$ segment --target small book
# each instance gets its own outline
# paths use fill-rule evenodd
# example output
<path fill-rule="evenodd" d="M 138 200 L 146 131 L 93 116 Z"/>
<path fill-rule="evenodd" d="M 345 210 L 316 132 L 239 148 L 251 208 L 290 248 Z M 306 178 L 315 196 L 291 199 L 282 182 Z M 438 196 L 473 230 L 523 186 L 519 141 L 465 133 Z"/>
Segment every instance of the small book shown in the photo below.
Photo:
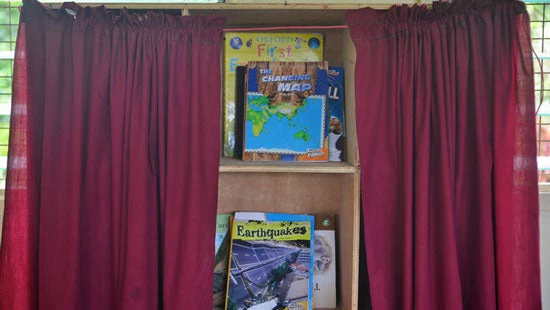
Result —
<path fill-rule="evenodd" d="M 257 61 L 248 63 L 247 74 L 247 90 L 244 131 L 244 160 L 320 161 L 328 161 L 328 141 L 325 123 L 326 113 L 326 100 L 328 87 L 327 62 L 275 62 Z"/>
<path fill-rule="evenodd" d="M 233 219 L 231 238 L 230 265 L 227 289 L 227 296 L 226 309 L 234 310 L 239 309 L 312 309 L 312 291 L 313 253 L 314 217 L 310 215 L 296 214 L 250 212 L 236 212 Z"/>
<path fill-rule="evenodd" d="M 345 135 L 344 100 L 344 73 L 342 67 L 337 67 L 329 66 L 328 73 L 328 98 L 327 96 L 328 108 L 327 127 L 329 132 L 328 134 L 329 156 L 329 161 L 345 161 Z"/>
<path fill-rule="evenodd" d="M 315 308 L 336 308 L 336 259 L 335 218 L 334 214 L 315 215 L 314 253 L 314 269 L 313 276 L 314 280 L 313 289 L 313 297 Z"/>
<path fill-rule="evenodd" d="M 214 271 L 213 294 L 213 309 L 220 310 L 225 308 L 225 298 L 227 279 L 227 274 L 229 257 L 230 243 L 230 234 L 231 220 L 232 216 L 229 214 L 218 214 L 216 220 L 215 247 L 215 266 Z"/>

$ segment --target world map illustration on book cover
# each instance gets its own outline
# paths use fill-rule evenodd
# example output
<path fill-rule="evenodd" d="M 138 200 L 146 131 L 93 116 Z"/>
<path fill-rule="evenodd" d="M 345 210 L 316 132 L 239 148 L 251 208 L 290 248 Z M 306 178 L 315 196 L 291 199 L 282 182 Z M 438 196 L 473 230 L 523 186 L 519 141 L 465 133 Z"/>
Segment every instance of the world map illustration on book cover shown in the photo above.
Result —
<path fill-rule="evenodd" d="M 247 93 L 245 113 L 243 159 L 248 160 L 318 161 L 328 161 L 328 137 L 325 129 L 326 99 L 328 87 L 327 62 L 248 62 Z"/>
<path fill-rule="evenodd" d="M 301 215 L 285 214 L 237 212 L 233 221 L 231 247 L 229 276 L 228 281 L 226 309 L 233 310 L 249 309 L 253 310 L 292 309 L 300 309 L 307 310 L 312 309 L 312 290 L 314 217 L 309 215 Z"/>
<path fill-rule="evenodd" d="M 245 66 L 248 61 L 283 61 L 287 62 L 300 61 L 322 61 L 324 43 L 322 34 L 316 33 L 298 33 L 254 32 L 225 32 L 223 80 L 223 155 L 226 157 L 235 157 L 236 130 L 235 126 L 236 116 L 236 70 L 237 66 Z"/>

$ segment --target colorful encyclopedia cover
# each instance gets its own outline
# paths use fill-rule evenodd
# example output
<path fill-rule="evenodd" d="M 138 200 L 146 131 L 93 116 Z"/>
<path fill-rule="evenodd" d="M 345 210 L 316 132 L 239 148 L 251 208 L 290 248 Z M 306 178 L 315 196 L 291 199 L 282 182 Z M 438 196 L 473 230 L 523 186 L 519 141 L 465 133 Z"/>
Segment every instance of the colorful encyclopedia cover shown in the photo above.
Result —
<path fill-rule="evenodd" d="M 328 139 L 325 124 L 328 87 L 327 62 L 249 62 L 247 72 L 247 93 L 245 110 L 243 160 L 319 161 L 328 161 Z"/>
<path fill-rule="evenodd" d="M 226 157 L 234 157 L 235 145 L 235 116 L 236 70 L 237 66 L 242 66 L 246 65 L 248 61 L 323 61 L 323 38 L 322 34 L 316 33 L 276 33 L 228 32 L 225 34 L 224 57 L 223 118 L 223 155 Z"/>
<path fill-rule="evenodd" d="M 312 290 L 314 217 L 309 215 L 272 213 L 236 212 L 233 222 L 229 274 L 227 288 L 227 296 L 226 309 L 233 310 L 248 309 L 261 310 L 284 309 L 297 309 L 312 310 Z"/>

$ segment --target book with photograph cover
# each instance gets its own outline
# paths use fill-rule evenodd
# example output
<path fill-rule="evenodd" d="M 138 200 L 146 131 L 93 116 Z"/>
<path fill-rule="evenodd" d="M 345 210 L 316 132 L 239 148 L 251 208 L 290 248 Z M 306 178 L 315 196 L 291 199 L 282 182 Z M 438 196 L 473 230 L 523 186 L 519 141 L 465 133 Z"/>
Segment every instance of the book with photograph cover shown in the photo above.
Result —
<path fill-rule="evenodd" d="M 315 215 L 314 253 L 313 282 L 313 298 L 316 309 L 325 308 L 331 309 L 336 307 L 336 254 L 337 250 L 336 248 L 335 227 L 336 223 L 334 214 Z"/>
<path fill-rule="evenodd" d="M 327 62 L 249 62 L 247 72 L 247 92 L 245 114 L 244 133 L 243 160 L 316 161 L 320 162 L 328 161 L 328 139 L 325 127 L 326 109 L 326 100 L 328 89 Z"/>
<path fill-rule="evenodd" d="M 342 67 L 329 66 L 328 71 L 328 86 L 327 107 L 328 115 L 326 125 L 328 129 L 329 161 L 345 161 L 345 127 L 344 104 L 344 73 Z"/>
<path fill-rule="evenodd" d="M 284 33 L 262 32 L 225 32 L 225 39 L 224 47 L 223 90 L 223 141 L 222 145 L 224 157 L 235 157 L 236 109 L 236 72 L 237 66 L 245 66 L 248 61 L 323 61 L 323 35 L 319 33 Z"/>
<path fill-rule="evenodd" d="M 232 310 L 243 309 L 265 310 L 280 309 L 312 309 L 312 283 L 313 253 L 314 217 L 309 215 L 274 213 L 248 212 L 236 212 L 232 226 L 230 257 L 230 265 L 227 288 L 227 296 L 226 309 Z"/>

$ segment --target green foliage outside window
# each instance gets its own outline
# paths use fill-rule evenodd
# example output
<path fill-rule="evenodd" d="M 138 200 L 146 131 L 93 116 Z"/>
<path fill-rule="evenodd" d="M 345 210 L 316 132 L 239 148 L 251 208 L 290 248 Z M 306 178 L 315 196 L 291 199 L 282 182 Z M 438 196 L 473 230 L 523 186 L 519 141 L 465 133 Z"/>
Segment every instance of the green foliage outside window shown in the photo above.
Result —
<path fill-rule="evenodd" d="M 15 45 L 17 34 L 17 29 L 19 21 L 19 11 L 20 1 L 12 2 L 13 1 L 4 2 L 0 2 L 0 188 L 5 188 L 5 183 L 9 137 L 9 133 L 12 86 L 13 62 L 13 52 L 15 49 Z"/>
<path fill-rule="evenodd" d="M 535 82 L 535 103 L 538 113 L 536 118 L 537 150 L 539 173 L 539 183 L 550 183 L 550 3 L 536 2 L 534 1 L 526 4 L 530 19 L 532 44 L 534 52 L 537 56 L 534 60 Z"/>

